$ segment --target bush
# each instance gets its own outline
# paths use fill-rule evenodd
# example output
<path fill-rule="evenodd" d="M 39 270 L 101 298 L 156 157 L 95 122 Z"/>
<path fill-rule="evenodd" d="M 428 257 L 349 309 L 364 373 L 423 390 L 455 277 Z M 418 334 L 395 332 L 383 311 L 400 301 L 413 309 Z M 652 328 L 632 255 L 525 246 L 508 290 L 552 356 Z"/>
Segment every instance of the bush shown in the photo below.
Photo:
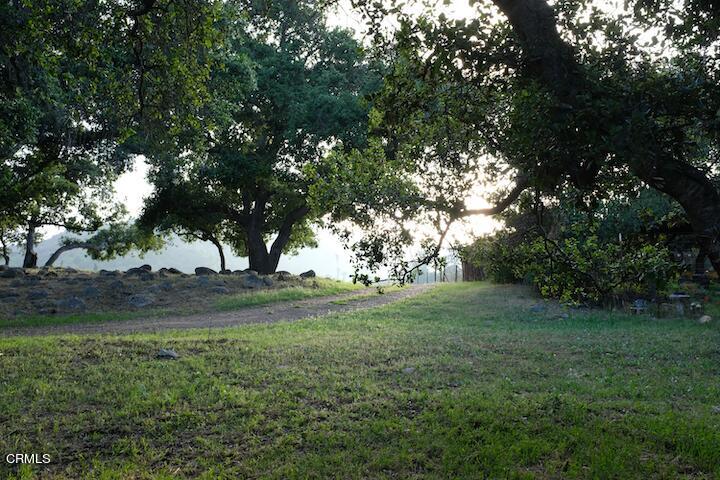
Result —
<path fill-rule="evenodd" d="M 541 237 L 522 245 L 520 249 L 524 262 L 518 268 L 515 275 L 528 277 L 544 296 L 558 298 L 563 301 L 576 304 L 599 304 L 618 296 L 628 295 L 653 297 L 667 289 L 669 285 L 677 279 L 678 267 L 669 250 L 661 244 L 651 244 L 635 247 L 614 243 L 601 243 L 595 234 L 579 237 L 571 237 L 556 241 Z"/>

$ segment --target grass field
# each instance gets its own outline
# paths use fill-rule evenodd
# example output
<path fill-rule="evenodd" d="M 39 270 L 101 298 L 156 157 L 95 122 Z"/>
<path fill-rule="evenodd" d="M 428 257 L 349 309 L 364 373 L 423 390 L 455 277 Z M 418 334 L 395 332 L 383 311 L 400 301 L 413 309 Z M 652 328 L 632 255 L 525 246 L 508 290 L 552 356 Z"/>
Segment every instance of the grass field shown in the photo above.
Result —
<path fill-rule="evenodd" d="M 293 286 L 278 288 L 254 290 L 249 290 L 239 294 L 220 296 L 212 304 L 211 311 L 224 311 L 247 307 L 263 305 L 284 301 L 296 301 L 318 297 L 335 295 L 348 292 L 365 290 L 362 286 L 352 283 L 322 278 L 318 278 L 313 280 L 316 286 Z M 0 332 L 4 328 L 9 328 L 107 322 L 129 320 L 150 317 L 160 317 L 174 315 L 189 315 L 202 312 L 201 310 L 188 308 L 179 309 L 175 308 L 149 308 L 144 310 L 109 312 L 92 312 L 63 315 L 30 315 L 14 318 L 0 318 Z M 373 295 L 372 291 L 366 295 Z"/>
<path fill-rule="evenodd" d="M 537 301 L 521 288 L 480 284 L 445 285 L 421 296 L 381 308 L 286 324 L 256 325 L 225 330 L 176 332 L 152 335 L 0 339 L 0 452 L 50 453 L 51 464 L 20 469 L 0 463 L 0 477 L 131 479 L 160 478 L 585 478 L 720 478 L 720 329 L 717 322 L 702 326 L 690 320 L 657 320 L 591 311 L 570 311 L 566 319 L 553 308 L 533 314 L 529 307 Z M 175 361 L 154 360 L 154 353 L 160 348 L 174 348 L 182 357 Z"/>

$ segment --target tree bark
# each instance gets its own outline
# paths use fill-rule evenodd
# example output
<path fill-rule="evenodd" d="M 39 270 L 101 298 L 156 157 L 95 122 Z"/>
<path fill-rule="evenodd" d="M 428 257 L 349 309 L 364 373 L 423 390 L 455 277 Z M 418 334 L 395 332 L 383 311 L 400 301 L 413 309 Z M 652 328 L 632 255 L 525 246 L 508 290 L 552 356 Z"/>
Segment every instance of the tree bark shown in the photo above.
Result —
<path fill-rule="evenodd" d="M 83 248 L 84 249 L 88 249 L 93 247 L 91 244 L 82 242 L 74 242 L 62 246 L 57 249 L 44 264 L 45 267 L 51 267 L 59 257 L 63 253 L 70 250 Z"/>
<path fill-rule="evenodd" d="M 37 268 L 37 254 L 34 249 L 35 245 L 36 226 L 33 220 L 28 223 L 28 227 L 26 235 L 26 242 L 25 255 L 23 263 L 23 268 Z"/>
<path fill-rule="evenodd" d="M 560 36 L 557 29 L 557 21 L 552 9 L 545 0 L 493 0 L 508 19 L 521 44 L 527 73 L 537 80 L 563 103 L 574 105 L 577 93 L 583 90 L 585 81 L 571 47 Z M 716 272 L 720 273 L 720 193 L 703 172 L 682 160 L 658 152 L 657 156 L 642 152 L 627 159 L 633 174 L 645 183 L 675 199 L 685 210 L 701 249 L 705 251 Z M 649 145 L 643 138 L 631 137 L 628 144 Z M 626 156 L 629 152 L 614 152 Z"/>
<path fill-rule="evenodd" d="M 264 239 L 262 232 L 257 223 L 252 222 L 246 229 L 247 243 L 250 269 L 262 274 L 269 274 L 274 273 L 277 269 L 281 256 L 291 237 L 293 227 L 298 221 L 302 220 L 309 211 L 308 207 L 303 205 L 289 212 L 284 219 L 277 236 L 269 251 Z"/>
<path fill-rule="evenodd" d="M 219 254 L 220 260 L 220 271 L 226 270 L 226 260 L 223 249 L 222 245 L 218 239 L 211 235 L 208 239 L 217 249 Z"/>

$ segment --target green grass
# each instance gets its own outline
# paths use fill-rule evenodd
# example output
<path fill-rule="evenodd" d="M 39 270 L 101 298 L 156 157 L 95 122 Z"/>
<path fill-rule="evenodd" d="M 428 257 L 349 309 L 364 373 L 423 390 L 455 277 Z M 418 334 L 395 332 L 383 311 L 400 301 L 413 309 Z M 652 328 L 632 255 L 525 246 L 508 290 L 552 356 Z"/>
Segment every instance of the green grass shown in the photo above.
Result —
<path fill-rule="evenodd" d="M 216 308 L 221 311 L 232 310 L 245 307 L 262 305 L 284 301 L 296 301 L 310 298 L 335 295 L 359 290 L 363 288 L 362 286 L 348 282 L 344 282 L 335 280 L 318 278 L 316 279 L 317 287 L 291 287 L 279 289 L 263 290 L 230 296 L 220 297 L 216 303 Z"/>
<path fill-rule="evenodd" d="M 569 318 L 561 318 L 552 306 L 546 313 L 531 313 L 532 300 L 521 288 L 480 284 L 443 285 L 421 296 L 375 309 L 284 324 L 256 325 L 224 330 L 171 332 L 148 335 L 0 339 L 0 452 L 50 453 L 52 464 L 23 469 L 24 478 L 110 479 L 147 478 L 613 478 L 720 478 L 720 328 L 717 321 L 704 326 L 690 320 L 659 320 L 595 311 L 569 311 Z M 158 348 L 173 348 L 182 356 L 177 362 L 153 359 Z M 16 468 L 0 463 L 0 476 L 17 473 Z"/>
<path fill-rule="evenodd" d="M 340 305 L 345 305 L 380 295 L 401 291 L 404 287 L 392 285 L 379 287 L 370 288 L 358 294 L 345 297 L 344 298 L 331 301 L 330 303 Z"/>

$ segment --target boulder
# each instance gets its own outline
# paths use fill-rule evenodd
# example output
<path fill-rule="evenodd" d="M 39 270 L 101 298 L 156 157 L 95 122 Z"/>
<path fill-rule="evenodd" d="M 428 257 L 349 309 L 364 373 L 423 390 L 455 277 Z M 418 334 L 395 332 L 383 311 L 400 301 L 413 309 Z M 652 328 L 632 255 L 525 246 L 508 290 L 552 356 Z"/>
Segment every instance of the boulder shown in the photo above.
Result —
<path fill-rule="evenodd" d="M 206 276 L 200 276 L 196 277 L 196 283 L 200 286 L 209 286 L 210 282 L 209 278 Z"/>
<path fill-rule="evenodd" d="M 152 304 L 155 300 L 153 296 L 149 294 L 135 294 L 128 299 L 128 303 L 132 306 L 137 308 L 141 308 Z"/>
<path fill-rule="evenodd" d="M 146 273 L 150 273 L 146 270 L 138 267 L 128 269 L 125 273 L 125 276 L 131 276 L 136 275 L 134 276 L 139 276 Z"/>
<path fill-rule="evenodd" d="M 152 270 L 152 269 L 151 265 L 147 264 L 144 264 L 137 268 L 139 268 L 148 272 L 151 272 Z"/>
<path fill-rule="evenodd" d="M 217 272 L 209 268 L 205 267 L 199 267 L 195 268 L 195 275 L 201 276 L 202 275 L 212 275 L 217 274 Z"/>
<path fill-rule="evenodd" d="M 243 273 L 248 274 L 254 275 L 258 275 L 258 272 L 254 270 L 248 268 L 248 269 L 243 270 Z"/>
<path fill-rule="evenodd" d="M 119 275 L 121 273 L 117 270 L 112 271 L 101 269 L 99 272 L 99 276 L 115 277 Z"/>
<path fill-rule="evenodd" d="M 39 300 L 48 298 L 49 294 L 49 291 L 45 289 L 37 289 L 35 290 L 31 290 L 28 294 L 28 299 L 32 301 L 33 300 Z"/>
<path fill-rule="evenodd" d="M 172 267 L 167 269 L 167 273 L 173 274 L 175 275 L 179 275 L 183 273 L 179 270 L 175 268 Z"/>
<path fill-rule="evenodd" d="M 15 267 L 10 267 L 12 268 L 8 268 L 5 270 L 0 272 L 0 278 L 13 278 L 24 277 L 25 273 L 24 269 Z"/>
<path fill-rule="evenodd" d="M 265 286 L 263 279 L 256 274 L 248 274 L 242 277 L 242 287 L 250 289 L 261 288 Z"/>
<path fill-rule="evenodd" d="M 231 292 L 230 291 L 227 287 L 221 286 L 215 286 L 211 288 L 211 292 L 218 294 L 228 294 Z"/>
<path fill-rule="evenodd" d="M 232 270 L 226 269 L 225 269 L 218 272 L 222 275 L 229 275 L 233 273 Z"/>
<path fill-rule="evenodd" d="M 294 277 L 293 276 L 290 272 L 284 271 L 279 271 L 274 273 L 274 278 L 279 281 L 285 281 L 290 280 Z"/>
<path fill-rule="evenodd" d="M 101 290 L 94 286 L 90 285 L 86 287 L 85 287 L 82 294 L 84 298 L 96 298 L 100 296 L 101 294 Z"/>
<path fill-rule="evenodd" d="M 56 302 L 56 307 L 66 310 L 83 311 L 86 307 L 86 303 L 81 299 L 77 297 L 68 297 L 70 298 L 63 299 Z"/>
<path fill-rule="evenodd" d="M 309 270 L 305 272 L 304 272 L 299 275 L 302 278 L 315 278 L 316 276 L 316 272 L 315 274 L 314 270 Z"/>
<path fill-rule="evenodd" d="M 704 315 L 700 317 L 698 321 L 701 324 L 706 324 L 711 322 L 712 321 L 712 317 L 708 315 Z"/>
<path fill-rule="evenodd" d="M 274 283 L 271 277 L 267 276 L 264 276 L 263 279 L 264 284 L 269 287 L 273 285 Z"/>

